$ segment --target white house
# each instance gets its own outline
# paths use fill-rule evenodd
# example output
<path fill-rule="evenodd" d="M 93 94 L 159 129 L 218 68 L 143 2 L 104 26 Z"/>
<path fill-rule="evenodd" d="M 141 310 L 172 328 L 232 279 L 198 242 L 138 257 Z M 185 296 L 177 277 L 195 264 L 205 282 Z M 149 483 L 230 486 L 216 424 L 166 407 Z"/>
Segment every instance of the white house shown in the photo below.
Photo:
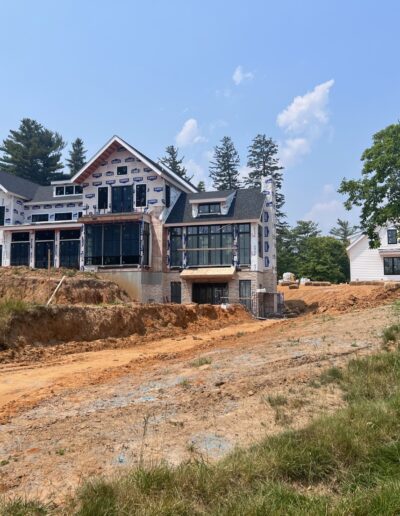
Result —
<path fill-rule="evenodd" d="M 389 225 L 379 230 L 380 244 L 379 248 L 373 249 L 369 248 L 369 241 L 367 235 L 360 235 L 356 236 L 347 248 L 350 264 L 351 281 L 400 281 L 400 235 L 395 226 Z"/>

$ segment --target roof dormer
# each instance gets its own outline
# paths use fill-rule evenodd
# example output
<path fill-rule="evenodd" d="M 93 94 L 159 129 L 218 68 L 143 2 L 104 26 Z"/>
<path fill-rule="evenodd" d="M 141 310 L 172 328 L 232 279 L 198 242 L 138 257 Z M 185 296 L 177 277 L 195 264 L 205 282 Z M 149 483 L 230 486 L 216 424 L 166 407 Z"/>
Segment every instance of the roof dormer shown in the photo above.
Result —
<path fill-rule="evenodd" d="M 199 194 L 189 200 L 192 210 L 192 217 L 194 218 L 212 216 L 214 217 L 220 215 L 227 215 L 230 207 L 235 195 L 235 192 L 231 192 L 210 192 Z"/>

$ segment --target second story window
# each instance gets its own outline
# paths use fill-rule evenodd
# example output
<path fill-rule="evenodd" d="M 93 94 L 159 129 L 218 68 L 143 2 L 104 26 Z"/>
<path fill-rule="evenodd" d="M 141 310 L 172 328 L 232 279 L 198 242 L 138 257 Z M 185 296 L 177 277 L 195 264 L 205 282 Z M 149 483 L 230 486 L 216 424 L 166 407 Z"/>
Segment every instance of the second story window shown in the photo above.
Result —
<path fill-rule="evenodd" d="M 108 207 L 108 187 L 101 187 L 99 188 L 98 189 L 98 209 L 101 210 L 106 210 Z"/>
<path fill-rule="evenodd" d="M 82 193 L 82 187 L 79 185 L 67 185 L 65 186 L 56 186 L 54 192 L 55 196 L 63 196 L 78 195 Z"/>
<path fill-rule="evenodd" d="M 220 214 L 221 210 L 220 209 L 220 204 L 218 203 L 208 203 L 206 204 L 199 204 L 198 209 L 198 211 L 199 215 L 212 214 Z"/>
<path fill-rule="evenodd" d="M 128 170 L 127 166 L 120 166 L 118 167 L 117 168 L 117 175 L 127 175 L 127 170 Z"/>
<path fill-rule="evenodd" d="M 397 244 L 397 230 L 395 229 L 388 229 L 387 234 L 387 240 L 388 244 Z"/>
<path fill-rule="evenodd" d="M 33 214 L 32 217 L 32 223 L 43 222 L 48 222 L 49 218 L 49 215 L 47 214 Z"/>
<path fill-rule="evenodd" d="M 136 207 L 145 207 L 147 203 L 146 194 L 147 190 L 147 186 L 145 184 L 141 184 L 136 187 Z"/>
<path fill-rule="evenodd" d="M 5 208 L 6 207 L 2 206 L 0 208 L 0 226 L 4 226 L 5 220 Z"/>
<path fill-rule="evenodd" d="M 56 213 L 55 216 L 55 221 L 61 221 L 72 220 L 72 214 L 71 212 L 68 212 L 64 213 Z"/>

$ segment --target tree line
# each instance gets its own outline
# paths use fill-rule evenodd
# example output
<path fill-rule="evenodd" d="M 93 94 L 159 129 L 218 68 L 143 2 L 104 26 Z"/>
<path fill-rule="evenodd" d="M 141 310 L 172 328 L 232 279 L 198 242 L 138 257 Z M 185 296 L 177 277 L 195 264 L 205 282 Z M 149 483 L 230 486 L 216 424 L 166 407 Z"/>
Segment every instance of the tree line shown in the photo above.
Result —
<path fill-rule="evenodd" d="M 337 224 L 330 232 L 329 236 L 322 236 L 317 223 L 310 221 L 298 221 L 292 228 L 286 221 L 286 215 L 284 211 L 285 198 L 282 192 L 283 180 L 283 167 L 279 164 L 277 142 L 264 134 L 257 134 L 249 144 L 247 156 L 247 176 L 241 179 L 239 171 L 240 157 L 230 136 L 224 136 L 214 150 L 209 169 L 213 187 L 218 190 L 226 190 L 242 188 L 260 188 L 262 179 L 268 177 L 274 180 L 276 187 L 278 273 L 280 277 L 285 272 L 292 272 L 298 277 L 305 276 L 317 280 L 326 280 L 334 282 L 346 281 L 349 277 L 349 266 L 346 250 L 350 237 L 357 229 L 344 220 L 338 219 Z M 49 184 L 53 180 L 63 179 L 75 175 L 86 163 L 86 153 L 83 140 L 79 137 L 73 141 L 69 150 L 65 166 L 62 162 L 62 153 L 67 144 L 58 132 L 49 130 L 35 120 L 24 118 L 17 130 L 10 130 L 9 134 L 0 147 L 0 169 L 43 185 Z M 187 181 L 192 181 L 193 177 L 189 175 L 184 163 L 184 157 L 179 157 L 179 148 L 169 144 L 159 162 Z M 347 204 L 358 201 L 355 192 L 361 190 L 360 186 L 356 189 L 354 182 L 343 183 L 341 187 L 344 192 L 346 187 L 351 190 L 351 197 Z M 200 181 L 197 186 L 199 191 L 205 191 L 204 181 Z"/>

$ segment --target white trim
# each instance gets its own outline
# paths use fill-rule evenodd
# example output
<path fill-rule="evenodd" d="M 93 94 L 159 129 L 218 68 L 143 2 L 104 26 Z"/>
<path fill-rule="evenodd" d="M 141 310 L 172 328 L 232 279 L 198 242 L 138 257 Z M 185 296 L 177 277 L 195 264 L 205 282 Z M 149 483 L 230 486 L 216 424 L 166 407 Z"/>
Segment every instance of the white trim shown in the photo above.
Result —
<path fill-rule="evenodd" d="M 225 202 L 228 198 L 230 196 L 225 196 L 227 197 L 213 198 L 189 199 L 189 204 L 208 204 Z"/>
<path fill-rule="evenodd" d="M 215 220 L 209 221 L 205 220 L 182 223 L 178 222 L 176 223 L 172 223 L 164 224 L 165 227 L 182 227 L 187 226 L 218 225 L 242 224 L 250 224 L 256 222 L 260 222 L 260 219 L 231 220 L 233 219 L 226 220 L 216 221 Z"/>
<path fill-rule="evenodd" d="M 84 224 L 66 220 L 64 224 L 61 220 L 56 222 L 50 223 L 49 222 L 29 224 L 25 225 L 21 224 L 22 225 L 4 226 L 2 231 L 24 232 L 37 229 L 40 230 L 46 229 L 53 230 L 69 228 L 74 229 L 80 229 Z"/>
<path fill-rule="evenodd" d="M 86 169 L 92 165 L 103 153 L 111 145 L 116 142 L 127 149 L 128 151 L 145 164 L 161 177 L 163 176 L 162 172 L 149 161 L 141 154 L 140 154 L 126 142 L 116 135 L 115 135 L 82 167 L 71 179 L 71 182 L 75 182 L 82 175 Z M 192 193 L 197 193 L 197 189 L 195 187 L 191 186 L 173 172 L 164 167 L 167 171 L 172 177 L 172 181 L 180 184 L 185 187 L 185 189 Z M 171 178 L 164 178 L 168 181 L 171 181 Z"/>
<path fill-rule="evenodd" d="M 347 252 L 351 249 L 357 244 L 364 238 L 367 238 L 367 235 L 363 234 L 359 235 L 361 236 L 355 238 L 355 240 L 351 243 L 349 245 L 346 249 Z"/>
<path fill-rule="evenodd" d="M 64 197 L 63 199 L 51 198 L 51 200 L 45 201 L 36 201 L 38 202 L 32 201 L 28 201 L 24 202 L 24 205 L 30 206 L 37 205 L 48 205 L 53 204 L 70 203 L 74 202 L 77 203 L 81 202 L 83 205 L 83 193 L 81 199 L 76 199 L 72 200 L 67 198 L 67 200 L 65 197 L 69 197 L 68 196 L 64 196 Z"/>

